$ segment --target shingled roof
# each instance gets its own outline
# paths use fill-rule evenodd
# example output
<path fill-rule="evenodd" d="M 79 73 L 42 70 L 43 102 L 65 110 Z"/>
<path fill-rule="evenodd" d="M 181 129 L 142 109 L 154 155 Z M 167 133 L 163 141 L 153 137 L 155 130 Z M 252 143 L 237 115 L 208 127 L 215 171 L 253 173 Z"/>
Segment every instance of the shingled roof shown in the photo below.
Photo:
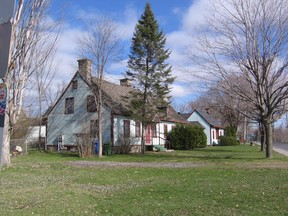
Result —
<path fill-rule="evenodd" d="M 166 113 L 161 116 L 160 119 L 160 120 L 165 121 L 171 122 L 182 123 L 187 124 L 188 122 L 177 112 L 173 109 L 174 108 L 170 106 L 166 108 Z"/>
<path fill-rule="evenodd" d="M 187 120 L 190 116 L 192 113 L 182 113 L 180 114 L 183 119 Z"/>
<path fill-rule="evenodd" d="M 215 118 L 210 114 L 205 111 L 199 110 L 197 110 L 193 111 L 196 112 L 201 116 L 207 121 L 207 123 L 216 128 L 224 128 L 219 120 Z"/>
<path fill-rule="evenodd" d="M 115 114 L 124 115 L 128 115 L 127 101 L 126 101 L 122 98 L 125 97 L 129 96 L 129 92 L 133 89 L 129 86 L 125 86 L 109 82 L 105 80 L 102 80 L 102 87 L 104 99 L 104 103 L 110 107 L 114 113 Z M 97 83 L 97 79 L 95 78 L 93 78 L 94 82 Z"/>
<path fill-rule="evenodd" d="M 124 97 L 129 98 L 130 94 L 130 91 L 133 91 L 132 87 L 128 86 L 124 86 L 117 84 L 112 83 L 107 81 L 103 81 L 102 85 L 103 87 L 103 92 L 105 92 L 106 96 L 111 98 L 107 101 L 111 108 L 114 112 L 116 114 L 125 115 L 129 114 L 129 109 L 127 104 L 130 101 L 126 101 L 122 98 Z M 185 119 L 180 116 L 171 106 L 167 106 L 169 107 L 165 107 L 165 112 L 161 112 L 160 110 L 158 116 L 161 121 L 165 121 L 179 123 L 188 123 Z"/>
<path fill-rule="evenodd" d="M 207 111 L 200 110 L 196 109 L 198 110 L 195 110 L 191 113 L 186 113 L 180 114 L 182 118 L 184 118 L 186 120 L 191 116 L 193 112 L 197 112 L 207 123 L 213 127 L 218 128 L 224 128 L 219 120 L 213 117 L 211 114 L 207 113 Z M 194 124 L 196 123 L 194 122 L 189 122 Z"/>
<path fill-rule="evenodd" d="M 122 98 L 129 98 L 130 92 L 134 89 L 130 86 L 126 86 L 113 83 L 109 82 L 105 80 L 102 80 L 102 86 L 104 99 L 104 103 L 110 107 L 114 113 L 114 114 L 123 115 L 129 115 L 128 104 L 127 106 L 128 101 L 126 101 Z M 180 116 L 171 106 L 169 106 L 165 108 L 165 112 L 159 112 L 158 118 L 162 121 L 165 121 L 179 123 L 188 123 L 185 119 Z M 94 86 L 94 88 L 97 88 L 97 79 L 93 77 L 93 83 L 86 80 L 86 81 L 90 86 Z M 85 79 L 85 77 L 82 78 Z"/>

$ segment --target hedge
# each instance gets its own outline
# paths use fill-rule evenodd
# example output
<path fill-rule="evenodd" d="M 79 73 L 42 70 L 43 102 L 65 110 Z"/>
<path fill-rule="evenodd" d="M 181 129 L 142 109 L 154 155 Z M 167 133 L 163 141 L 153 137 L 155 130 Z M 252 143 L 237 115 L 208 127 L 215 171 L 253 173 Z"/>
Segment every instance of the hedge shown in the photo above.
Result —
<path fill-rule="evenodd" d="M 204 129 L 198 126 L 186 125 L 181 124 L 177 124 L 175 128 L 169 133 L 168 134 L 168 139 L 170 142 L 173 148 L 177 150 L 188 150 L 196 148 L 202 148 L 206 147 L 207 143 L 207 138 L 204 132 Z"/>
<path fill-rule="evenodd" d="M 220 139 L 219 145 L 222 146 L 232 146 L 239 145 L 240 143 L 237 139 L 236 137 L 232 136 L 221 136 L 219 137 Z"/>

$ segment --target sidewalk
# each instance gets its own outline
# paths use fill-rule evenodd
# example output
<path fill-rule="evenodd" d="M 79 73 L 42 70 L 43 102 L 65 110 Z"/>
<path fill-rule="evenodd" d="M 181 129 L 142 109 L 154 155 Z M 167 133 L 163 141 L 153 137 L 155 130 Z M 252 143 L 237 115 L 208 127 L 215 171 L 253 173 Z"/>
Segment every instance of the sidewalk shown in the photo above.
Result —
<path fill-rule="evenodd" d="M 284 149 L 282 148 L 274 146 L 276 145 L 280 145 L 276 143 L 274 143 L 273 146 L 273 150 L 276 152 L 281 154 L 285 156 L 288 156 L 288 149 Z M 260 143 L 258 142 L 252 142 L 258 145 L 260 145 Z M 286 144 L 287 145 L 288 147 L 288 144 Z"/>
<path fill-rule="evenodd" d="M 273 150 L 283 155 L 288 156 L 288 151 L 280 148 L 276 147 L 273 146 Z"/>

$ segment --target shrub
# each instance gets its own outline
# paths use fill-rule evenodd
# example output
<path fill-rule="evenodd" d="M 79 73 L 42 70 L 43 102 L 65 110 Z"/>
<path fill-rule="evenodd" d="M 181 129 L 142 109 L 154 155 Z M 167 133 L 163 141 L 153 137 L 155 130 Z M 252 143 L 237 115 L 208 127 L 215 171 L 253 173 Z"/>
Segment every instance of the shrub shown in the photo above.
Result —
<path fill-rule="evenodd" d="M 135 137 L 131 137 L 127 138 L 122 134 L 118 136 L 118 138 L 116 146 L 114 146 L 114 149 L 115 153 L 120 154 L 128 154 L 132 151 L 133 147 L 136 143 L 136 141 L 137 141 Z"/>
<path fill-rule="evenodd" d="M 237 128 L 230 126 L 229 126 L 225 128 L 225 136 L 228 137 L 235 137 L 236 139 L 237 135 Z"/>
<path fill-rule="evenodd" d="M 219 137 L 220 139 L 219 145 L 222 146 L 233 146 L 238 145 L 240 144 L 236 137 L 230 136 L 221 136 Z"/>
<path fill-rule="evenodd" d="M 189 150 L 195 148 L 201 148 L 206 147 L 207 142 L 207 138 L 204 132 L 204 129 L 198 126 L 195 126 L 178 124 L 169 134 L 168 132 L 168 139 L 173 147 L 174 149 L 183 150 Z"/>
<path fill-rule="evenodd" d="M 146 146 L 145 147 L 145 151 L 153 151 L 153 145 L 148 145 Z"/>
<path fill-rule="evenodd" d="M 195 127 L 191 127 L 192 137 L 192 141 L 191 139 L 192 145 L 195 148 L 205 148 L 207 144 L 207 138 L 205 132 L 204 134 L 204 129 L 199 126 L 193 126 Z"/>
<path fill-rule="evenodd" d="M 91 141 L 90 134 L 88 133 L 80 133 L 82 134 L 78 134 L 76 137 L 77 150 L 78 150 L 79 157 L 93 157 L 94 155 L 94 150 L 93 152 L 94 146 L 94 145 Z"/>

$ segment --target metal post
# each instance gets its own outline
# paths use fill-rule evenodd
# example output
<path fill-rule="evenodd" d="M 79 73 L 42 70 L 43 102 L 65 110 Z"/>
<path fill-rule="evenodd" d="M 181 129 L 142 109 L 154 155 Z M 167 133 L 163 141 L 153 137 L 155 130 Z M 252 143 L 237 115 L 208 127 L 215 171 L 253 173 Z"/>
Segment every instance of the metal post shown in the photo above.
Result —
<path fill-rule="evenodd" d="M 0 80 L 1 78 L 4 82 L 4 78 L 6 75 L 9 63 L 10 55 L 11 38 L 12 30 L 12 25 L 11 21 L 14 15 L 15 1 L 16 0 L 1 0 L 0 3 Z M 0 172 L 2 168 L 3 148 L 3 135 L 5 123 L 5 117 L 6 101 L 7 91 L 5 83 L 1 83 L 0 86 Z"/>

